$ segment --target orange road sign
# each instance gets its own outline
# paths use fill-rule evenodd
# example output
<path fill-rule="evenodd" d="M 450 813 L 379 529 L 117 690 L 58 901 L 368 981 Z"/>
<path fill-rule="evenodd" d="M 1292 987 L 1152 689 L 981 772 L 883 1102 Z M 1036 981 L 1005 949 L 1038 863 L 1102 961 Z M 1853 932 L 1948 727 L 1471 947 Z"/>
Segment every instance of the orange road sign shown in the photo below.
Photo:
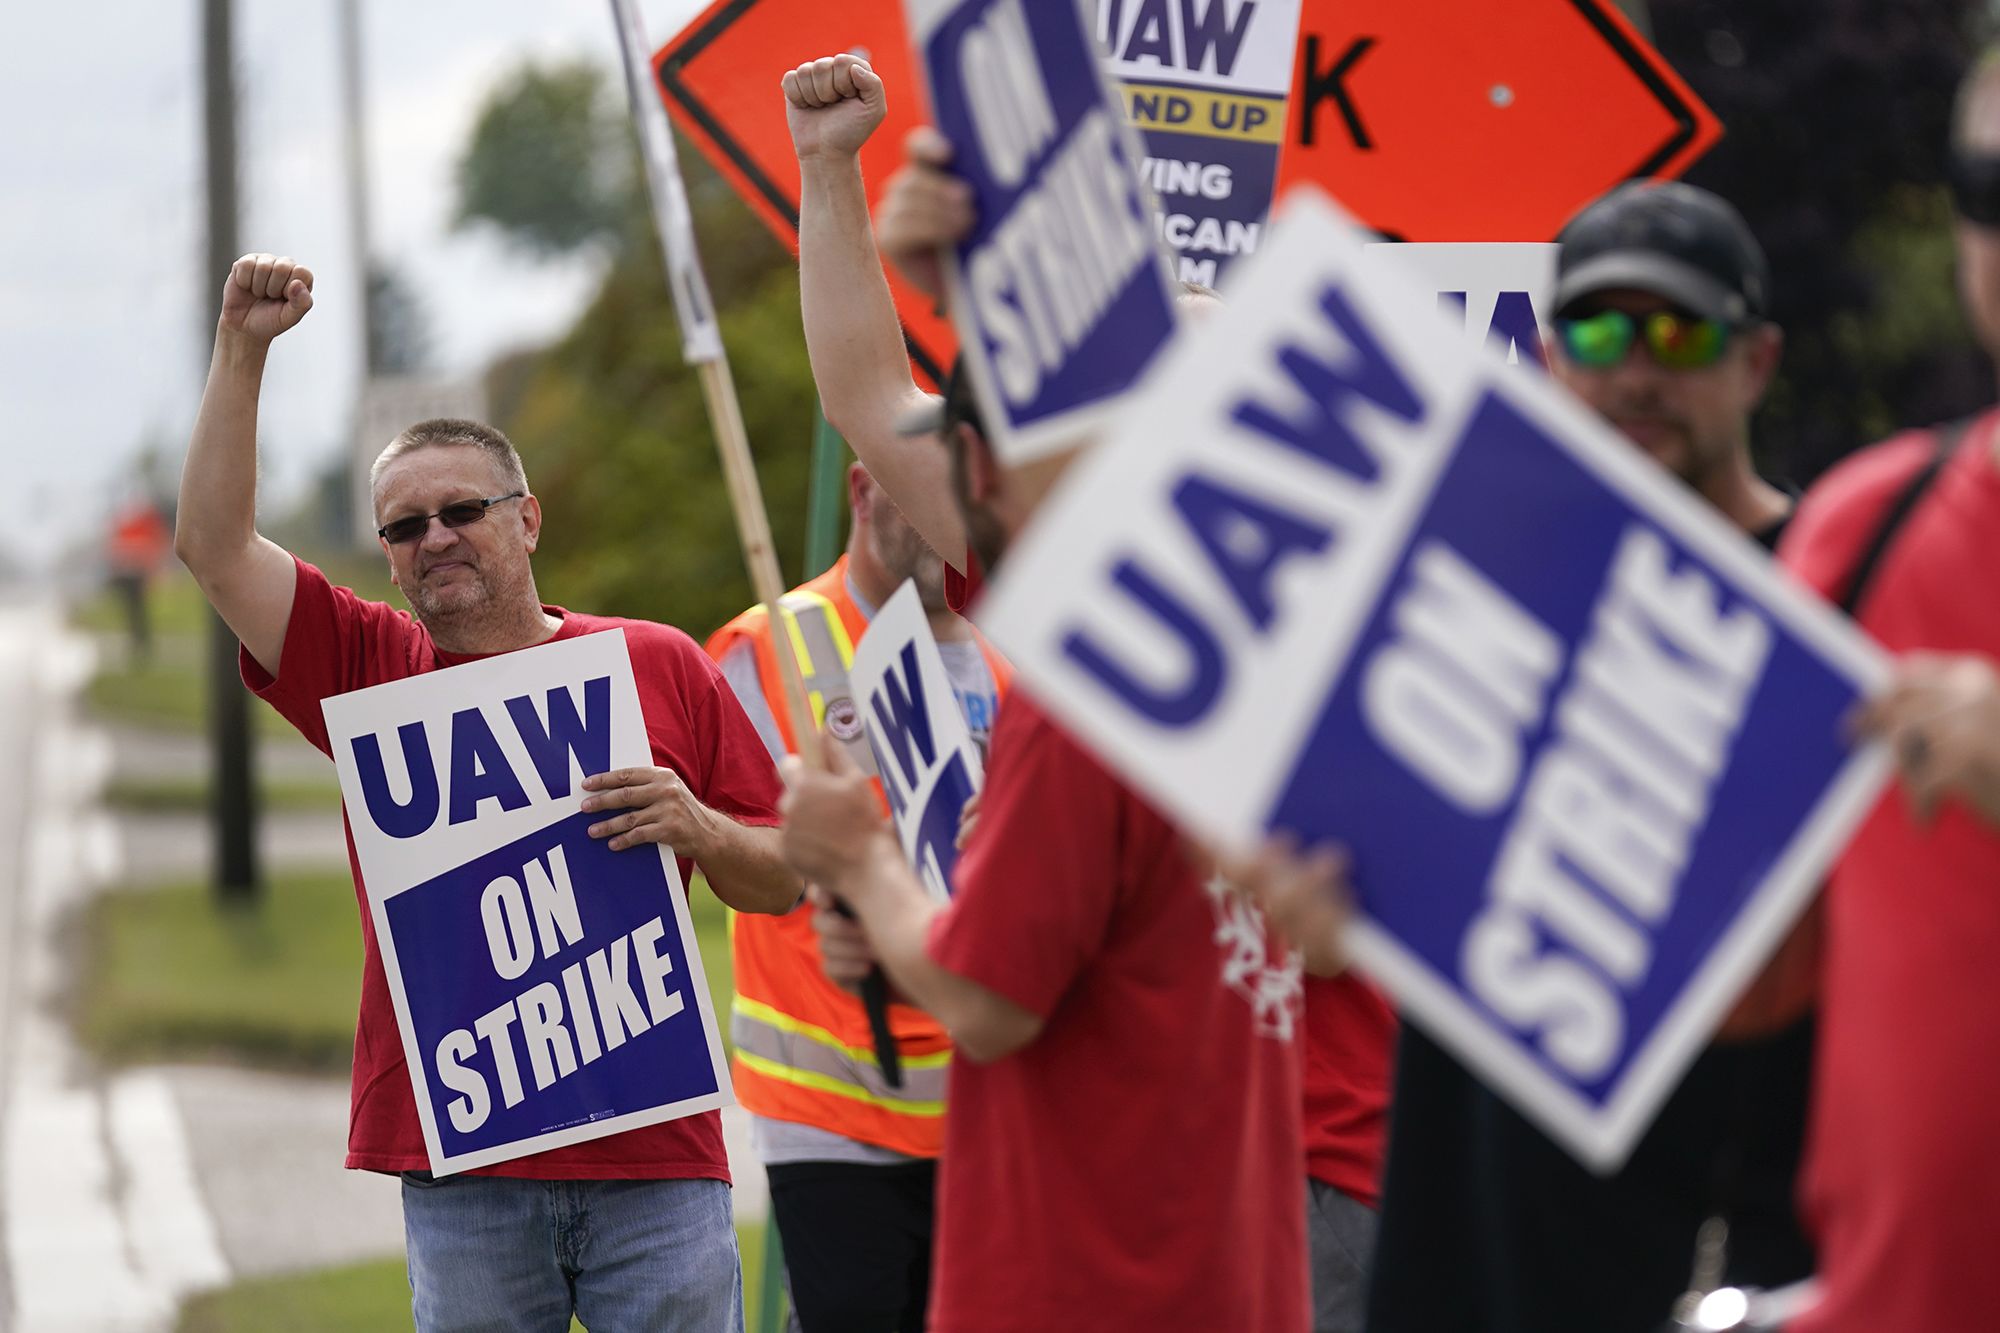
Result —
<path fill-rule="evenodd" d="M 1609 0 L 1364 0 L 1305 0 L 1289 130 L 1279 187 L 1310 180 L 1329 190 L 1358 219 L 1398 239 L 1430 242 L 1547 241 L 1581 205 L 1628 177 L 1678 175 L 1720 138 L 1721 125 Z"/>
<path fill-rule="evenodd" d="M 1607 0 L 1306 0 L 1279 186 L 1311 180 L 1329 191 L 1363 222 L 1399 239 L 1415 241 L 1548 241 L 1574 210 L 1624 178 L 1678 175 L 1721 136 L 1716 118 Z M 901 160 L 903 136 L 926 118 L 900 0 L 717 0 L 653 57 L 657 85 L 675 122 L 781 238 L 796 248 L 799 174 L 787 131 L 780 82 L 785 71 L 819 56 L 845 51 L 864 52 L 888 85 L 889 118 L 862 152 L 863 171 L 874 199 Z M 891 281 L 915 365 L 936 384 L 956 348 L 949 324 L 892 274 Z M 1163 7 L 1168 0 L 1122 0 Z"/>

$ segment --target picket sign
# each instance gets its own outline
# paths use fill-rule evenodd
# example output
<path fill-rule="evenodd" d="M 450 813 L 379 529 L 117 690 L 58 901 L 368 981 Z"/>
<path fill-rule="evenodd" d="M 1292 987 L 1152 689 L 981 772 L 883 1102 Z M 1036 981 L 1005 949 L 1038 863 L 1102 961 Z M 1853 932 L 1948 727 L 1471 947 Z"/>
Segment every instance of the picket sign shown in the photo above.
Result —
<path fill-rule="evenodd" d="M 577 637 L 328 698 L 323 711 L 433 1173 L 458 1172 L 718 1108 L 734 1101 L 679 870 L 669 849 L 648 844 L 615 853 L 586 831 L 604 815 L 580 812 L 584 777 L 653 763 L 623 630 L 615 630 Z"/>
<path fill-rule="evenodd" d="M 1273 830 L 1349 848 L 1360 911 L 1352 954 L 1472 1069 L 1596 1169 L 1621 1162 L 1696 1050 L 1801 907 L 1884 781 L 1885 756 L 1848 747 L 1842 719 L 1889 674 L 1880 650 L 1776 568 L 1762 551 L 1550 381 L 1448 323 L 1394 265 L 1370 261 L 1363 233 L 1317 191 L 1299 190 L 1282 207 L 1268 243 L 1239 270 L 1228 307 L 1190 328 L 1148 375 L 1110 439 L 1079 462 L 1008 556 L 979 619 L 1044 703 L 1138 789 L 1211 845 L 1247 852 Z"/>
<path fill-rule="evenodd" d="M 1017 0 L 906 0 L 905 8 L 928 87 L 935 126 L 955 145 L 954 168 L 971 188 L 978 223 L 946 260 L 949 306 L 992 444 L 1004 462 L 1019 463 L 1082 443 L 1171 335 L 1176 317 L 1170 275 L 1155 239 L 1151 205 L 1138 179 L 1139 154 L 1099 69 L 1099 55 L 1075 5 Z"/>
<path fill-rule="evenodd" d="M 1300 22 L 1300 0 L 1217 0 L 1201 5 L 1161 6 L 1151 0 L 1097 0 L 1095 29 L 1106 71 L 1119 89 L 1129 122 L 1146 146 L 1140 174 L 1157 202 L 1153 211 L 1157 239 L 1172 250 L 1178 278 L 1215 288 L 1238 259 L 1255 251 L 1273 200 L 1285 129 Z"/>
<path fill-rule="evenodd" d="M 877 773 L 893 814 L 904 851 L 933 897 L 941 902 L 949 898 L 957 853 L 957 835 L 964 806 L 983 786 L 983 761 L 958 702 L 915 584 L 908 580 L 879 609 L 855 651 L 850 676 Z"/>
<path fill-rule="evenodd" d="M 1365 262 L 1394 268 L 1421 304 L 1429 304 L 1446 320 L 1462 329 L 1470 346 L 1488 342 L 1509 363 L 1543 363 L 1542 343 L 1554 313 L 1549 306 L 1553 294 L 1558 246 L 1551 243 L 1377 243 L 1365 247 Z"/>

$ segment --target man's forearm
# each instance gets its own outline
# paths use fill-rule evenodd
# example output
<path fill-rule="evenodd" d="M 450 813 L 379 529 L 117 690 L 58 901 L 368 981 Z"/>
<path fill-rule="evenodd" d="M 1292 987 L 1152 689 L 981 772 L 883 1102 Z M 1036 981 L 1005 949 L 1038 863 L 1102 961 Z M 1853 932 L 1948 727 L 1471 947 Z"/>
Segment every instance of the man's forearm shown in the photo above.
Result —
<path fill-rule="evenodd" d="M 692 853 L 718 899 L 739 912 L 758 914 L 784 914 L 797 904 L 803 890 L 801 882 L 783 861 L 780 830 L 774 827 L 746 826 L 712 810 L 712 831 L 704 845 Z"/>
<path fill-rule="evenodd" d="M 1000 995 L 937 964 L 929 955 L 927 943 L 932 923 L 943 909 L 923 887 L 893 838 L 878 837 L 866 861 L 846 883 L 852 907 L 866 931 L 870 947 L 889 980 L 912 1004 L 939 1020 L 962 1053 L 979 1063 L 1001 1058 L 1030 1041 L 1040 1032 L 1040 1019 Z"/>
<path fill-rule="evenodd" d="M 256 448 L 258 402 L 269 344 L 220 330 L 183 470 L 177 513 L 176 552 L 200 581 L 219 563 L 237 557 L 255 538 L 257 469 Z"/>
<path fill-rule="evenodd" d="M 826 415 L 925 540 L 949 560 L 959 561 L 965 548 L 965 532 L 951 496 L 946 456 L 931 437 L 906 438 L 897 432 L 899 417 L 925 399 L 911 376 L 898 318 L 872 233 L 867 194 L 857 158 L 836 154 L 801 159 L 800 253 L 802 314 L 811 368 Z"/>

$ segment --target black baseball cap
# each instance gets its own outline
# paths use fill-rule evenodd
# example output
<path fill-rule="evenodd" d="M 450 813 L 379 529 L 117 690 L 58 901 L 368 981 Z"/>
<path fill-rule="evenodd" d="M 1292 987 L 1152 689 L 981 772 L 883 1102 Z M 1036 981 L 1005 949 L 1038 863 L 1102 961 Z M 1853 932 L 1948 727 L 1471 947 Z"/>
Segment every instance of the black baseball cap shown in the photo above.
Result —
<path fill-rule="evenodd" d="M 1769 316 L 1770 274 L 1764 253 L 1737 210 L 1714 193 L 1680 182 L 1633 181 L 1619 186 L 1581 210 L 1560 233 L 1554 308 L 1559 314 L 1579 299 L 1610 289 L 1635 289 L 1659 296 L 1697 316 L 1735 325 L 1758 322 Z"/>

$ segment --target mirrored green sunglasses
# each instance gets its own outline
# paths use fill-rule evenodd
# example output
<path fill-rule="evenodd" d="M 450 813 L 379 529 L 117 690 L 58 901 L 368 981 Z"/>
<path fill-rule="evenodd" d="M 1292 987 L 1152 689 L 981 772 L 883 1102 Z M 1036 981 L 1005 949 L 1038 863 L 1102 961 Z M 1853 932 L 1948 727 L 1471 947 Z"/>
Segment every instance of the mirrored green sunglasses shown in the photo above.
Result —
<path fill-rule="evenodd" d="M 1701 369 L 1715 364 L 1725 352 L 1734 327 L 1721 321 L 1697 318 L 1665 310 L 1639 316 L 1617 309 L 1606 309 L 1581 318 L 1557 318 L 1556 327 L 1564 352 L 1574 363 L 1599 370 L 1622 364 L 1635 341 L 1642 340 L 1650 356 L 1661 366 L 1677 370 Z"/>

